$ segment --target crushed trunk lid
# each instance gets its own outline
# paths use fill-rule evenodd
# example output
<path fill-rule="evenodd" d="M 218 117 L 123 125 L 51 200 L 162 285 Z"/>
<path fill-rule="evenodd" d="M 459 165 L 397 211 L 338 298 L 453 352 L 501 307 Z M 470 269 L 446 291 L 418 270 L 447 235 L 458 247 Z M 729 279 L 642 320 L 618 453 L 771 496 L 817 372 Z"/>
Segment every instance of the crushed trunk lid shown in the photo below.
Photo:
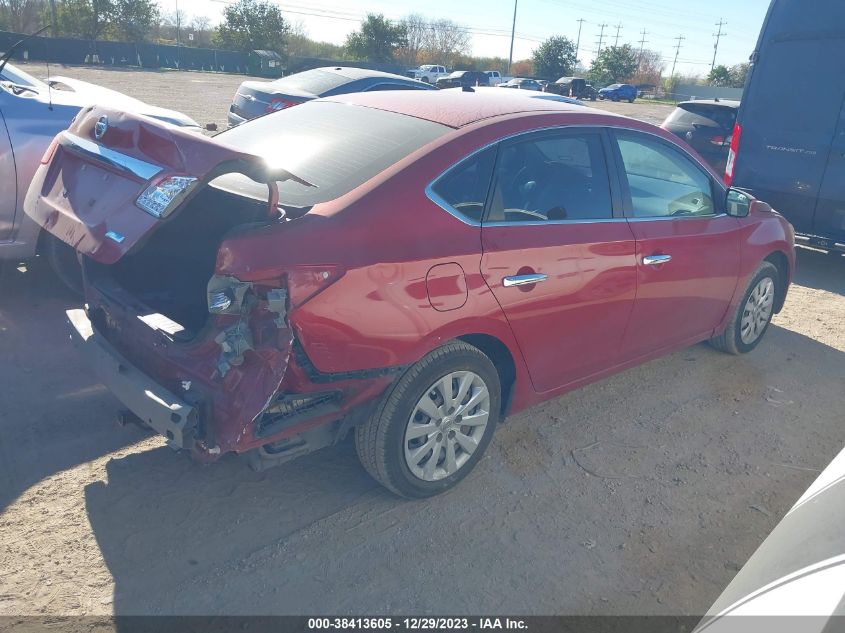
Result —
<path fill-rule="evenodd" d="M 80 252 L 103 264 L 113 264 L 165 222 L 210 181 L 226 173 L 241 173 L 268 186 L 268 218 L 279 218 L 277 181 L 294 180 L 306 186 L 310 184 L 282 169 L 269 167 L 263 158 L 240 151 L 217 140 L 136 114 L 95 106 L 81 111 L 69 129 L 58 134 L 45 156 L 28 192 L 24 209 L 39 225 Z"/>

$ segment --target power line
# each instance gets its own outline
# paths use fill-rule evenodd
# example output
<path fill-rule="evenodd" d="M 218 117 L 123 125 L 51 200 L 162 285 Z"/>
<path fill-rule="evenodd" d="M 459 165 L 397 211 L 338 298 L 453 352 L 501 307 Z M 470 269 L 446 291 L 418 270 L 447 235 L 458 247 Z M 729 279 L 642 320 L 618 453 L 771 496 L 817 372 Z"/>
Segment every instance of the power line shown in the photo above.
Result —
<path fill-rule="evenodd" d="M 575 54 L 576 62 L 577 63 L 578 56 L 580 47 L 581 32 L 583 23 L 587 20 L 578 18 L 577 22 L 579 23 L 577 40 L 576 45 L 576 50 Z"/>
<path fill-rule="evenodd" d="M 600 54 L 603 41 L 604 37 L 604 30 L 608 25 L 605 23 L 601 23 L 603 24 L 599 25 L 601 29 L 599 39 L 597 43 L 597 51 L 596 55 L 598 56 Z"/>
<path fill-rule="evenodd" d="M 638 70 L 640 66 L 641 67 L 644 48 L 644 46 L 647 41 L 645 38 L 648 33 L 644 28 L 641 33 L 642 38 L 640 41 L 640 46 L 638 58 Z"/>
<path fill-rule="evenodd" d="M 674 78 L 675 69 L 678 59 L 679 53 L 682 43 L 686 38 L 682 35 L 681 35 L 674 39 L 677 41 L 675 57 L 673 62 L 672 71 L 669 78 Z"/>
<path fill-rule="evenodd" d="M 713 60 L 711 66 L 711 71 L 715 68 L 715 64 L 720 40 L 723 35 L 722 31 L 722 27 L 728 24 L 722 19 L 720 19 L 718 25 L 718 33 L 713 35 L 717 38 L 714 45 L 714 51 Z"/>

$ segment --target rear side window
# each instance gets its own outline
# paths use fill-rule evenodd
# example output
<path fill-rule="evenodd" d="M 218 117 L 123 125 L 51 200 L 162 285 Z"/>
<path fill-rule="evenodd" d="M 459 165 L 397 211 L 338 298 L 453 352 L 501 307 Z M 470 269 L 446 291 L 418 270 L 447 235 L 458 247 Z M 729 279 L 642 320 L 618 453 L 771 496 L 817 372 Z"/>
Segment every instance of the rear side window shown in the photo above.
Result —
<path fill-rule="evenodd" d="M 482 216 L 491 178 L 496 155 L 496 147 L 490 147 L 466 159 L 437 180 L 432 187 L 433 193 L 452 209 L 468 219 L 477 222 L 481 221 Z"/>
<path fill-rule="evenodd" d="M 712 183 L 708 175 L 680 152 L 663 143 L 643 135 L 627 133 L 617 133 L 617 140 L 627 178 L 634 218 L 705 216 L 714 214 Z"/>
<path fill-rule="evenodd" d="M 272 87 L 281 91 L 288 89 L 307 92 L 312 94 L 319 95 L 349 82 L 349 78 L 337 73 L 315 69 L 294 74 L 275 81 L 271 82 Z"/>
<path fill-rule="evenodd" d="M 254 119 L 222 133 L 216 138 L 238 150 L 263 157 L 270 164 L 284 169 L 315 186 L 310 187 L 292 181 L 278 182 L 280 203 L 292 206 L 308 206 L 334 199 L 350 191 L 420 148 L 451 130 L 441 124 L 382 110 L 328 101 L 313 101 Z M 266 200 L 267 187 L 238 174 L 228 174 L 215 180 L 215 186 L 233 193 Z"/>

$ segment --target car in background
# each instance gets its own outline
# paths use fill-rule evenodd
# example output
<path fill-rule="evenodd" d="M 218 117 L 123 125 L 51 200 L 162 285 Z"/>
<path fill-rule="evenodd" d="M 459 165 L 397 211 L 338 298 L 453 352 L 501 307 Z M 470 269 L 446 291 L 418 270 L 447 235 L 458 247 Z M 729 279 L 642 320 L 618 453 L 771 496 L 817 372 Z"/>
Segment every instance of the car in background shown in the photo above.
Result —
<path fill-rule="evenodd" d="M 489 78 L 486 72 L 466 70 L 455 71 L 448 75 L 437 80 L 436 85 L 438 89 L 462 87 L 489 86 Z"/>
<path fill-rule="evenodd" d="M 502 83 L 509 81 L 512 77 L 506 77 L 501 74 L 500 71 L 493 70 L 489 70 L 484 72 L 488 75 L 488 81 L 490 86 L 497 86 Z"/>
<path fill-rule="evenodd" d="M 82 291 L 79 267 L 74 250 L 44 231 L 23 212 L 23 202 L 29 183 L 55 136 L 67 127 L 80 111 L 97 103 L 106 103 L 126 111 L 141 114 L 173 126 L 199 133 L 201 129 L 197 122 L 182 113 L 150 105 L 121 93 L 92 84 L 66 77 L 53 77 L 48 83 L 7 62 L 0 70 L 0 260 L 26 261 L 41 253 L 61 280 L 74 291 Z"/>
<path fill-rule="evenodd" d="M 594 101 L 598 98 L 598 92 L 588 83 L 586 79 L 574 77 L 562 77 L 552 83 L 548 83 L 544 88 L 545 92 L 574 98 L 587 99 Z"/>
<path fill-rule="evenodd" d="M 504 83 L 499 84 L 498 88 L 520 89 L 524 90 L 541 91 L 542 87 L 538 80 L 529 78 L 514 78 Z"/>
<path fill-rule="evenodd" d="M 794 224 L 800 243 L 823 249 L 834 255 L 845 252 L 845 75 L 842 64 L 845 54 L 845 42 L 840 27 L 845 23 L 845 3 L 840 0 L 816 0 L 808 12 L 807 3 L 796 0 L 775 0 L 771 4 L 756 46 L 733 133 L 725 173 L 726 181 L 768 200 Z M 788 76 L 788 90 L 783 89 Z"/>
<path fill-rule="evenodd" d="M 669 114 L 660 127 L 674 134 L 688 143 L 719 173 L 723 173 L 725 168 L 732 135 L 740 102 L 736 101 L 714 99 L 682 102 Z"/>
<path fill-rule="evenodd" d="M 478 464 L 500 419 L 587 383 L 704 340 L 733 355 L 753 351 L 784 302 L 795 262 L 790 224 L 764 203 L 723 185 L 718 175 L 669 132 L 632 119 L 508 90 L 359 93 L 320 99 L 249 122 L 210 138 L 102 107 L 84 111 L 60 138 L 33 178 L 24 206 L 37 223 L 84 253 L 86 307 L 68 312 L 73 338 L 89 353 L 100 379 L 144 423 L 203 462 L 244 452 L 259 470 L 339 442 L 351 431 L 364 469 L 391 491 L 407 497 L 433 496 L 457 484 Z"/>
<path fill-rule="evenodd" d="M 628 84 L 613 84 L 598 91 L 598 99 L 603 100 L 608 99 L 615 102 L 623 100 L 633 103 L 638 95 L 638 91 L 635 86 Z"/>
<path fill-rule="evenodd" d="M 398 75 L 374 70 L 351 67 L 324 67 L 296 73 L 270 82 L 252 80 L 243 82 L 238 89 L 229 108 L 228 121 L 229 127 L 233 127 L 253 118 L 269 113 L 285 109 L 317 98 L 349 93 L 391 90 L 428 90 L 435 89 L 430 84 Z"/>
<path fill-rule="evenodd" d="M 450 74 L 443 65 L 426 64 L 407 72 L 408 77 L 427 83 L 434 84 L 440 78 Z"/>

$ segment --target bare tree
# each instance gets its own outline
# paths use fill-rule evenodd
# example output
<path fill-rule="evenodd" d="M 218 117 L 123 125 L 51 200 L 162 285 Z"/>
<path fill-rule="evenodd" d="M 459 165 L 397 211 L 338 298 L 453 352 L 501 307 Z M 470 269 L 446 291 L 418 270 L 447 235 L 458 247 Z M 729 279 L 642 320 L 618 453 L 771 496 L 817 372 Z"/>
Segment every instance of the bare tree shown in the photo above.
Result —
<path fill-rule="evenodd" d="M 45 8 L 45 4 L 44 0 L 0 0 L 0 23 L 4 24 L 11 31 L 22 33 L 29 33 L 37 29 L 39 25 L 41 16 Z"/>
<path fill-rule="evenodd" d="M 451 20 L 441 19 L 430 23 L 427 32 L 427 37 L 424 43 L 424 57 L 427 62 L 451 65 L 458 59 L 468 55 L 471 51 L 471 37 L 467 28 Z"/>
<path fill-rule="evenodd" d="M 314 48 L 313 43 L 309 36 L 306 26 L 301 19 L 296 22 L 292 23 L 288 38 L 288 51 L 289 55 L 301 57 L 305 57 L 313 55 Z"/>
<path fill-rule="evenodd" d="M 638 56 L 639 61 L 637 70 L 631 79 L 631 83 L 638 85 L 649 85 L 660 86 L 662 75 L 666 65 L 661 54 L 657 51 L 646 49 Z"/>
<path fill-rule="evenodd" d="M 430 27 L 428 22 L 421 14 L 409 14 L 402 22 L 406 28 L 407 36 L 407 43 L 397 56 L 399 60 L 408 65 L 415 66 L 419 64 L 421 54 L 428 40 Z"/>

